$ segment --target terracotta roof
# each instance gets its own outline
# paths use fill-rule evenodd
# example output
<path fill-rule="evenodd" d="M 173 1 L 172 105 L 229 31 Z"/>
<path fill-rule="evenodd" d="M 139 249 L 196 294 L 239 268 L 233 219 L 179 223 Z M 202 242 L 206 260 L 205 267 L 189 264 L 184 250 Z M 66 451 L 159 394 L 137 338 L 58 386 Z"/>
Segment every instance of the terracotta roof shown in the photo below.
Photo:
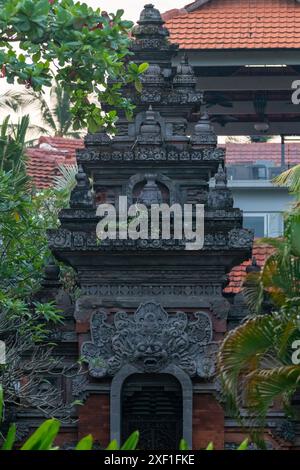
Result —
<path fill-rule="evenodd" d="M 229 282 L 228 286 L 224 289 L 224 293 L 231 294 L 235 294 L 240 292 L 244 281 L 246 276 L 246 269 L 252 262 L 252 260 L 249 260 L 242 263 L 241 265 L 234 267 L 228 276 L 229 278 Z M 274 249 L 272 246 L 265 244 L 254 244 L 253 249 L 252 256 L 255 257 L 258 266 L 262 267 L 265 263 L 267 259 L 270 255 L 274 253 Z"/>
<path fill-rule="evenodd" d="M 226 143 L 226 164 L 251 163 L 261 160 L 273 161 L 275 166 L 280 165 L 281 161 L 281 143 Z M 300 164 L 300 143 L 285 143 L 285 158 L 286 164 L 290 166 Z"/>
<path fill-rule="evenodd" d="M 39 189 L 43 189 L 51 186 L 53 182 L 53 178 L 58 172 L 58 166 L 61 164 L 74 164 L 76 160 L 75 155 L 75 149 L 83 147 L 83 141 L 76 139 L 70 139 L 51 137 L 41 137 L 37 147 L 27 149 L 27 158 L 28 156 L 27 170 L 28 174 L 33 178 L 34 185 Z"/>
<path fill-rule="evenodd" d="M 294 0 L 210 0 L 192 12 L 179 12 L 174 16 L 168 12 L 163 16 L 166 20 L 166 26 L 170 33 L 171 41 L 178 44 L 181 48 L 188 49 L 252 49 L 287 48 L 300 48 L 300 4 Z"/>

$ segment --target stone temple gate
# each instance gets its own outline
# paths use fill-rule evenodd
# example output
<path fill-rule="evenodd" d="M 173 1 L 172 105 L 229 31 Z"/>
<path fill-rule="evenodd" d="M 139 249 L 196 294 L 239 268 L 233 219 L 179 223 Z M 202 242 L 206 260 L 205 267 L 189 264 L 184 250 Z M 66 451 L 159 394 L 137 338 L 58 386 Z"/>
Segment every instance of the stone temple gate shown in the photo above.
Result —
<path fill-rule="evenodd" d="M 123 91 L 136 103 L 134 120 L 128 121 L 121 115 L 117 125 L 117 134 L 112 139 L 104 133 L 87 134 L 84 149 L 76 151 L 79 168 L 76 186 L 71 195 L 70 208 L 60 212 L 61 228 L 49 232 L 49 243 L 54 256 L 75 268 L 81 293 L 74 309 L 76 331 L 65 333 L 62 350 L 69 343 L 70 356 L 83 356 L 88 372 L 73 379 L 71 395 L 84 403 L 79 408 L 78 421 L 71 430 L 65 429 L 65 440 L 78 438 L 90 432 L 104 445 L 112 438 L 122 440 L 137 428 L 141 435 L 140 448 L 176 448 L 182 436 L 195 448 L 201 448 L 213 439 L 217 447 L 224 445 L 224 413 L 220 402 L 218 378 L 215 373 L 215 362 L 218 345 L 227 329 L 227 319 L 232 304 L 222 294 L 227 274 L 232 267 L 251 257 L 252 233 L 242 227 L 242 212 L 233 206 L 233 199 L 227 186 L 224 168 L 224 150 L 217 147 L 217 140 L 207 115 L 202 115 L 189 136 L 186 131 L 192 115 L 199 112 L 203 94 L 196 89 L 196 81 L 192 68 L 184 56 L 175 70 L 171 65 L 171 59 L 178 51 L 176 46 L 170 44 L 159 12 L 151 5 L 146 5 L 134 30 L 132 46 L 135 63 L 149 62 L 149 68 L 142 77 L 143 89 L 140 95 L 130 86 Z M 117 204 L 119 195 L 127 195 L 129 204 L 139 201 L 147 206 L 153 202 L 205 204 L 205 237 L 203 250 L 185 250 L 185 241 L 157 239 L 149 240 L 96 240 L 96 226 L 100 218 L 96 216 L 96 206 L 103 202 Z M 55 288 L 55 282 L 49 274 L 47 287 Z M 73 309 L 68 307 L 69 325 L 73 320 Z M 210 177 L 215 177 L 215 188 L 209 189 Z"/>

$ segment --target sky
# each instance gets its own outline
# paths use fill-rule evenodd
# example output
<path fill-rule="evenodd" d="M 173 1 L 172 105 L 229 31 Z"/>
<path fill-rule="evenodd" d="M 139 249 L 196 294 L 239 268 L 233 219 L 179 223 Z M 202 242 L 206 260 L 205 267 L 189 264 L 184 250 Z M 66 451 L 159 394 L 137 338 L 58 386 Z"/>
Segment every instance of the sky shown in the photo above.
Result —
<path fill-rule="evenodd" d="M 123 9 L 125 13 L 124 14 L 124 19 L 135 21 L 139 18 L 139 15 L 145 4 L 149 3 L 153 3 L 155 7 L 159 9 L 162 13 L 168 10 L 175 8 L 181 8 L 190 3 L 192 3 L 192 0 L 154 0 L 150 1 L 144 0 L 81 0 L 89 5 L 95 8 L 99 7 L 109 13 L 117 11 L 119 9 Z"/>

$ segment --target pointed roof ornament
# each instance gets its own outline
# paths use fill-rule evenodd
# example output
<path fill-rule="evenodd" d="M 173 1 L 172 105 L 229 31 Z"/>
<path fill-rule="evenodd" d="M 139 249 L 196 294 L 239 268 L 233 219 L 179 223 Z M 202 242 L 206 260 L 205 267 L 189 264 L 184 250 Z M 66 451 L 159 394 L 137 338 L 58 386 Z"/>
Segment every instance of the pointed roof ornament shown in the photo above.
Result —
<path fill-rule="evenodd" d="M 214 128 L 210 121 L 209 116 L 207 112 L 205 112 L 198 121 L 195 125 L 193 133 L 191 137 L 191 142 L 192 146 L 212 145 L 217 146 L 217 137 L 214 131 Z"/>
<path fill-rule="evenodd" d="M 247 266 L 246 270 L 247 274 L 252 273 L 257 273 L 261 271 L 261 268 L 258 266 L 256 258 L 253 255 L 251 264 Z"/>
<path fill-rule="evenodd" d="M 158 9 L 154 8 L 154 4 L 146 4 L 140 15 L 140 17 L 132 31 L 132 35 L 138 39 L 141 39 L 154 37 L 161 38 L 161 37 L 166 38 L 169 34 L 168 30 L 163 26 L 165 22 L 164 22 Z"/>
<path fill-rule="evenodd" d="M 197 80 L 195 76 L 193 68 L 189 63 L 188 57 L 186 53 L 184 53 L 177 67 L 176 74 L 173 82 L 175 87 L 195 87 Z"/>
<path fill-rule="evenodd" d="M 161 141 L 161 127 L 157 119 L 157 113 L 153 109 L 151 104 L 145 113 L 145 117 L 142 122 L 140 127 L 138 141 L 146 143 L 147 142 L 156 143 Z"/>
<path fill-rule="evenodd" d="M 91 190 L 91 186 L 90 181 L 83 168 L 80 164 L 78 168 L 78 172 L 75 177 L 77 183 L 71 193 L 70 200 L 70 208 L 94 208 L 95 205 L 93 195 Z"/>
<path fill-rule="evenodd" d="M 163 25 L 164 23 L 159 10 L 155 8 L 153 4 L 147 4 L 143 6 L 145 8 L 141 11 L 139 19 L 137 23 L 140 25 L 143 24 L 149 24 L 149 23 L 153 24 L 154 23 Z"/>
<path fill-rule="evenodd" d="M 153 4 L 146 4 L 140 15 L 137 25 L 132 29 L 132 34 L 133 40 L 131 48 L 135 53 L 137 55 L 141 55 L 146 58 L 145 52 L 151 50 L 154 54 L 154 56 L 146 60 L 149 63 L 169 63 L 171 58 L 178 49 L 178 45 L 171 44 L 168 39 L 169 33 L 168 29 L 164 26 L 164 22 L 158 9 L 154 8 Z M 141 59 L 137 56 L 138 60 L 138 62 Z M 156 51 L 157 57 L 155 57 L 155 53 Z"/>
<path fill-rule="evenodd" d="M 60 267 L 56 263 L 52 255 L 50 255 L 46 262 L 45 266 L 44 267 L 44 281 L 59 281 L 60 269 Z"/>
<path fill-rule="evenodd" d="M 227 187 L 227 176 L 222 164 L 220 162 L 218 169 L 218 170 L 214 177 L 215 181 L 215 187 L 218 189 L 222 189 Z"/>

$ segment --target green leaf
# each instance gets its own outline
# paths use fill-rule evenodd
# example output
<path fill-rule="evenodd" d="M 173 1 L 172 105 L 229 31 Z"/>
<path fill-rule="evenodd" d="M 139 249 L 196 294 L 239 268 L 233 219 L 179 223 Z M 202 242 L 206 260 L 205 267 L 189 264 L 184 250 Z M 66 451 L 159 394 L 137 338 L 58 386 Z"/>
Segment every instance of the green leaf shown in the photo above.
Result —
<path fill-rule="evenodd" d="M 119 446 L 116 440 L 113 440 L 113 442 L 112 440 L 106 448 L 106 450 L 120 450 Z"/>
<path fill-rule="evenodd" d="M 140 74 L 145 72 L 148 69 L 149 65 L 148 63 L 143 63 L 139 65 L 138 70 L 138 71 Z"/>
<path fill-rule="evenodd" d="M 52 446 L 53 442 L 57 435 L 59 431 L 60 427 L 60 422 L 55 419 L 49 419 L 44 422 L 32 435 L 25 443 L 20 450 L 50 450 Z"/>
<path fill-rule="evenodd" d="M 209 451 L 214 450 L 214 446 L 213 442 L 210 442 L 207 447 L 207 448 L 205 449 Z"/>
<path fill-rule="evenodd" d="M 238 450 L 247 450 L 248 448 L 249 441 L 247 437 L 240 445 L 237 449 Z"/>
<path fill-rule="evenodd" d="M 93 446 L 93 438 L 91 434 L 89 434 L 80 440 L 76 446 L 75 450 L 91 450 Z"/>
<path fill-rule="evenodd" d="M 179 450 L 189 450 L 189 447 L 187 442 L 185 441 L 187 440 L 181 439 L 179 446 Z"/>
<path fill-rule="evenodd" d="M 33 54 L 32 58 L 34 63 L 40 62 L 39 61 L 41 58 L 41 54 L 42 53 L 38 52 L 34 54 Z"/>
<path fill-rule="evenodd" d="M 122 444 L 121 450 L 135 450 L 137 446 L 139 439 L 139 433 L 137 430 L 130 435 L 123 445 Z"/>
<path fill-rule="evenodd" d="M 16 426 L 15 424 L 11 424 L 8 431 L 6 438 L 2 446 L 1 450 L 12 450 L 15 441 L 16 433 Z"/>
<path fill-rule="evenodd" d="M 141 93 L 143 88 L 142 84 L 140 80 L 135 80 L 134 85 L 135 85 L 135 89 L 140 93 Z"/>

